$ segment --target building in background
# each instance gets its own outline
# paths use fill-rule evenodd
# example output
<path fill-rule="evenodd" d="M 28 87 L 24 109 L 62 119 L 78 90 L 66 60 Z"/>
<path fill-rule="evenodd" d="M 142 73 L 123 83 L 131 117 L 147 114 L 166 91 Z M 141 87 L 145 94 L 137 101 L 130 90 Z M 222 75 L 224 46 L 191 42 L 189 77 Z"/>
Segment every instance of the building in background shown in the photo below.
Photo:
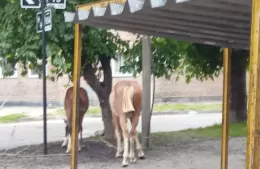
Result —
<path fill-rule="evenodd" d="M 183 76 L 179 81 L 175 83 L 176 76 L 172 74 L 172 78 L 169 80 L 162 78 L 156 79 L 155 88 L 155 98 L 157 102 L 183 102 L 187 101 L 210 100 L 221 100 L 222 90 L 222 75 L 214 81 L 210 80 L 203 82 L 193 80 L 187 85 Z M 14 75 L 7 78 L 3 78 L 1 68 L 0 69 L 0 106 L 4 101 L 6 106 L 38 106 L 42 105 L 42 80 L 38 78 L 37 72 L 32 70 L 28 70 L 28 75 L 24 77 L 20 76 L 21 72 L 18 67 Z M 66 89 L 64 85 L 68 84 L 68 80 L 66 77 L 62 77 L 56 82 L 47 81 L 47 98 L 49 106 L 59 106 L 63 105 L 64 96 L 65 96 Z M 112 60 L 111 64 L 113 79 L 113 84 L 119 81 L 127 79 L 137 80 L 141 85 L 142 81 L 142 77 L 140 76 L 135 78 L 129 73 L 124 74 L 119 71 L 120 68 L 124 62 L 124 58 L 120 54 L 116 57 L 118 57 L 118 61 Z M 99 102 L 95 92 L 91 88 L 82 78 L 81 81 L 81 86 L 87 90 L 90 99 L 90 103 L 92 106 L 99 105 Z M 128 40 L 132 41 L 136 38 L 133 34 L 119 31 L 120 35 L 124 40 Z M 50 69 L 52 65 L 47 65 L 47 74 Z"/>

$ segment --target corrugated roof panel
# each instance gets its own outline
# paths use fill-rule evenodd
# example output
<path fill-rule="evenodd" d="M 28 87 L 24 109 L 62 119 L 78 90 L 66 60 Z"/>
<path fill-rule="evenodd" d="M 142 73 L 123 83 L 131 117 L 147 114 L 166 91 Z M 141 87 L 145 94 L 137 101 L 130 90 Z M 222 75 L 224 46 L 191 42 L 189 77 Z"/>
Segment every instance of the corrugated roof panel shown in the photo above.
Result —
<path fill-rule="evenodd" d="M 112 0 L 110 1 L 102 1 L 98 3 L 87 4 L 78 6 L 78 10 L 74 14 L 65 12 L 65 21 L 79 23 L 85 25 L 126 31 L 143 34 L 150 35 L 174 38 L 180 40 L 209 44 L 227 47 L 249 49 L 249 42 L 251 22 L 251 0 L 167 0 Z"/>

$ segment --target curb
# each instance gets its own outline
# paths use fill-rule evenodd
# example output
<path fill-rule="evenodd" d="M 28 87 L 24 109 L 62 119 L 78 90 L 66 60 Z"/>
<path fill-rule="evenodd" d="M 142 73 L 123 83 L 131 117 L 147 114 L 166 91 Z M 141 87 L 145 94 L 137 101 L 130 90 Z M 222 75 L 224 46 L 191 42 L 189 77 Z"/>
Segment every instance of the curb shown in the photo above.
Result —
<path fill-rule="evenodd" d="M 173 111 L 157 112 L 153 112 L 153 114 L 152 116 L 169 115 L 179 115 L 196 114 L 194 115 L 198 114 L 202 114 L 217 113 L 221 113 L 221 110 L 217 111 L 218 110 L 207 110 L 209 111 L 204 110 L 204 111 L 197 112 L 185 111 L 179 111 L 177 112 Z M 19 122 L 27 122 L 38 121 L 42 121 L 43 119 L 42 115 L 37 117 L 29 117 L 18 120 L 16 123 Z M 51 116 L 47 117 L 47 120 L 63 120 L 64 118 L 64 116 Z M 99 118 L 102 116 L 100 115 L 85 115 L 84 119 L 85 118 Z"/>
<path fill-rule="evenodd" d="M 187 103 L 192 102 L 192 103 L 211 102 L 222 102 L 222 96 L 195 96 L 191 97 L 191 96 L 189 97 L 169 97 L 159 98 L 155 98 L 154 103 Z M 8 100 L 4 105 L 8 107 L 21 106 L 31 107 L 38 106 L 42 107 L 43 106 L 43 102 L 41 101 L 33 101 L 35 102 L 29 101 L 14 101 Z M 63 107 L 64 106 L 63 101 L 48 101 L 47 104 L 48 107 L 54 107 L 59 106 Z M 94 99 L 93 102 L 92 106 L 99 106 L 99 101 Z M 3 101 L 0 101 L 0 105 L 3 104 Z"/>

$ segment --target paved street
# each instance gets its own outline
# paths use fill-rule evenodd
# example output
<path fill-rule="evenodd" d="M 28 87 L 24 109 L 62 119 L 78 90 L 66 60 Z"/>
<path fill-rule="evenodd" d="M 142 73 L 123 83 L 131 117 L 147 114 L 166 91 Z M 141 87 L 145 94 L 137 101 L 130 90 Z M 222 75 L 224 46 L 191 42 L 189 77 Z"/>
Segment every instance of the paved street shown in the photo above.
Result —
<path fill-rule="evenodd" d="M 43 121 L 36 121 L 32 122 L 9 124 L 0 124 L 0 131 L 1 134 L 0 139 L 0 149 L 12 148 L 14 147 L 31 144 L 38 144 L 42 143 L 43 137 Z M 152 117 L 151 128 L 151 132 L 166 131 L 176 131 L 191 128 L 203 127 L 215 124 L 221 122 L 221 113 L 211 113 L 209 114 L 196 114 L 174 115 L 160 115 Z M 64 124 L 63 120 L 49 120 L 48 123 L 48 141 L 55 141 L 62 140 L 64 135 Z M 84 118 L 84 137 L 93 135 L 95 131 L 99 130 L 103 127 L 101 118 Z M 141 131 L 141 122 L 138 127 L 138 131 Z"/>

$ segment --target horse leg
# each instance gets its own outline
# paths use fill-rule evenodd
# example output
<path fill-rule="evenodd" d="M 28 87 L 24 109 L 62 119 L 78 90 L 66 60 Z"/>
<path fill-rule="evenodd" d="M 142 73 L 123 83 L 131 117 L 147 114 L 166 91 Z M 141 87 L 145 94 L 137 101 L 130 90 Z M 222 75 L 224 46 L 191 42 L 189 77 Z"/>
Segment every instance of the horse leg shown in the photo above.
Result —
<path fill-rule="evenodd" d="M 80 133 L 80 135 L 81 147 L 85 147 L 85 146 L 83 142 L 83 135 L 82 134 L 83 130 L 82 132 L 83 128 Z"/>
<path fill-rule="evenodd" d="M 66 152 L 68 155 L 71 151 L 71 134 L 69 134 L 68 137 L 69 137 L 68 140 L 67 151 Z"/>
<path fill-rule="evenodd" d="M 72 128 L 70 124 L 67 124 L 67 133 L 68 141 L 66 153 L 69 154 L 71 151 L 71 147 L 72 142 L 71 138 L 72 140 L 71 136 Z"/>
<path fill-rule="evenodd" d="M 138 124 L 139 118 L 139 114 L 134 114 L 131 120 L 132 123 L 132 127 L 131 132 L 134 134 L 132 134 L 134 139 L 136 143 L 136 148 L 139 159 L 143 159 L 144 157 L 144 153 L 142 149 L 141 143 L 140 143 L 138 135 L 136 129 Z"/>
<path fill-rule="evenodd" d="M 61 147 L 64 148 L 67 146 L 68 142 L 68 139 L 65 135 L 64 140 Z"/>
<path fill-rule="evenodd" d="M 83 133 L 82 135 L 83 131 L 83 124 L 82 126 L 83 122 L 85 113 L 83 111 L 82 115 L 83 114 L 80 121 L 80 141 L 81 147 L 86 147 L 84 146 L 83 137 Z"/>
<path fill-rule="evenodd" d="M 144 159 L 145 157 L 144 152 L 143 152 L 141 144 L 139 140 L 138 134 L 135 136 L 136 148 L 138 155 L 139 159 Z"/>
<path fill-rule="evenodd" d="M 128 162 L 129 150 L 129 135 L 127 126 L 126 122 L 126 118 L 125 115 L 122 115 L 119 120 L 120 120 L 120 125 L 122 130 L 124 143 L 124 150 L 123 157 L 122 166 L 124 167 L 128 166 Z"/>
<path fill-rule="evenodd" d="M 68 141 L 68 128 L 66 124 L 65 130 L 65 134 L 64 141 L 61 147 L 64 148 L 66 145 L 67 147 Z"/>
<path fill-rule="evenodd" d="M 81 130 L 79 130 L 78 135 L 78 151 L 81 151 Z"/>
<path fill-rule="evenodd" d="M 129 137 L 130 143 L 130 151 L 129 156 L 130 162 L 134 163 L 135 161 L 136 163 L 135 151 L 135 147 L 134 146 L 136 131 L 134 127 L 133 129 L 133 125 L 130 132 L 130 139 Z"/>
<path fill-rule="evenodd" d="M 84 146 L 83 141 L 82 133 L 83 129 L 82 125 L 83 117 L 81 117 L 79 128 L 78 135 L 78 151 L 81 151 L 81 148 Z"/>
<path fill-rule="evenodd" d="M 117 141 L 117 147 L 116 158 L 121 157 L 123 154 L 123 149 L 121 139 L 122 141 L 122 136 L 121 129 L 119 123 L 119 118 L 115 116 L 114 115 L 113 120 L 115 128 L 115 134 Z"/>
<path fill-rule="evenodd" d="M 66 153 L 69 154 L 71 151 L 71 134 L 69 134 L 68 142 L 67 149 Z M 82 150 L 81 149 L 80 141 L 78 138 L 78 151 Z M 78 134 L 79 136 L 79 133 Z"/>

